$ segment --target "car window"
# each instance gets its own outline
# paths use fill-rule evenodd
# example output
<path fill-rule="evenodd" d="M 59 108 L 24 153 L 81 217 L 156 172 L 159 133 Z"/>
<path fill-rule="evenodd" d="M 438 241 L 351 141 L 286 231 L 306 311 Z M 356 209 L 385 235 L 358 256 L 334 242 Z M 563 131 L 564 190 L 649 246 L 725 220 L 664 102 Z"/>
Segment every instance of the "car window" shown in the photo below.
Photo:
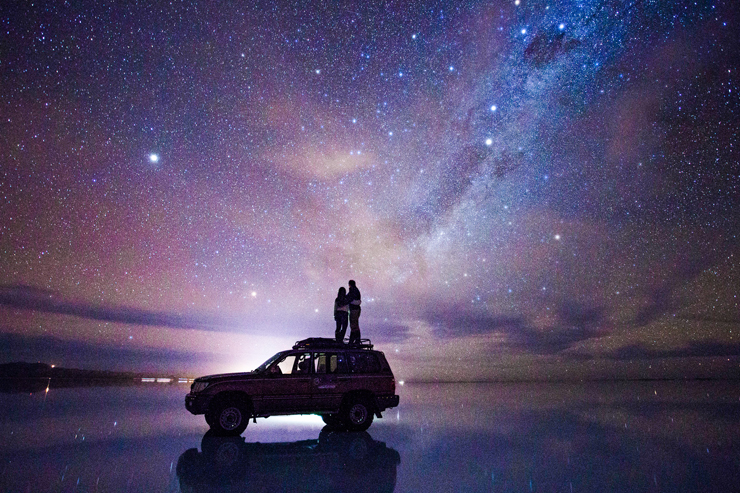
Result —
<path fill-rule="evenodd" d="M 286 375 L 288 374 L 292 374 L 295 366 L 295 362 L 296 356 L 294 355 L 290 355 L 286 357 L 281 361 L 277 365 L 277 366 L 282 374 Z"/>
<path fill-rule="evenodd" d="M 345 353 L 339 353 L 333 356 L 330 362 L 330 369 L 331 373 L 348 373 L 348 371 Z"/>
<path fill-rule="evenodd" d="M 262 364 L 256 369 L 254 370 L 257 374 L 264 371 L 284 354 L 284 352 L 281 352 L 276 354 L 270 358 Z"/>
<path fill-rule="evenodd" d="M 314 372 L 321 374 L 347 373 L 347 367 L 344 353 L 314 353 L 313 357 L 314 367 Z"/>
<path fill-rule="evenodd" d="M 314 359 L 313 357 L 314 365 L 314 372 L 318 374 L 323 374 L 327 373 L 327 353 L 314 353 Z"/>
<path fill-rule="evenodd" d="M 302 353 L 300 354 L 292 354 L 287 356 L 276 365 L 280 370 L 283 375 L 307 374 L 310 372 L 311 358 L 311 353 Z"/>
<path fill-rule="evenodd" d="M 361 352 L 352 352 L 347 355 L 350 371 L 353 373 L 379 373 L 381 368 L 379 361 L 376 355 L 372 353 Z"/>
<path fill-rule="evenodd" d="M 311 353 L 303 353 L 296 356 L 296 360 L 295 373 L 298 374 L 309 374 L 311 367 Z"/>

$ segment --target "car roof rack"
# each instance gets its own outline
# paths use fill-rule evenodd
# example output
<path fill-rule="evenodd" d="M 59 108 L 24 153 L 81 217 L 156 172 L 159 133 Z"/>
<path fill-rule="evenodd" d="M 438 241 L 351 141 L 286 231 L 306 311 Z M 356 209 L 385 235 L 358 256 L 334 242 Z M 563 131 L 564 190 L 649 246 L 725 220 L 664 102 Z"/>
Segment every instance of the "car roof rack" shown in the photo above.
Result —
<path fill-rule="evenodd" d="M 373 349 L 373 345 L 369 339 L 361 339 L 359 343 L 346 344 L 343 342 L 339 342 L 331 338 L 325 338 L 316 337 L 312 338 L 309 338 L 298 341 L 293 345 L 293 349 L 322 349 L 339 348 L 346 349 L 348 348 L 353 349 L 357 348 L 364 349 Z"/>

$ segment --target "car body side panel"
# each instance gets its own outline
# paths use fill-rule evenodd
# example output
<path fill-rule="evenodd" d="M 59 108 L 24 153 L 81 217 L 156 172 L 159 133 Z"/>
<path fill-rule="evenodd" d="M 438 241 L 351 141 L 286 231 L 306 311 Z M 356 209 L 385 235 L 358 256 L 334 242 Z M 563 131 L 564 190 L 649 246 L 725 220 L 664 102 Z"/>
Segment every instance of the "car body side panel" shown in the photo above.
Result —
<path fill-rule="evenodd" d="M 279 375 L 272 378 L 264 379 L 263 384 L 262 397 L 259 408 L 260 414 L 284 414 L 292 412 L 297 412 L 310 411 L 312 407 L 311 402 L 311 375 Z"/>
<path fill-rule="evenodd" d="M 343 393 L 341 385 L 341 376 L 336 374 L 323 374 L 321 375 L 314 375 L 313 384 L 313 404 L 316 411 L 336 412 L 340 407 Z"/>

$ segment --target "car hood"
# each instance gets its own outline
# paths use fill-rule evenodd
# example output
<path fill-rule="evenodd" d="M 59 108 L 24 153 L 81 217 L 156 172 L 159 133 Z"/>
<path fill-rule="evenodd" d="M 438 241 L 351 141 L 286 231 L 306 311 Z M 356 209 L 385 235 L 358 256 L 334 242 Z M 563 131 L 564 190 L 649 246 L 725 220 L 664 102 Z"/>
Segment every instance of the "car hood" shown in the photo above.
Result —
<path fill-rule="evenodd" d="M 200 381 L 204 381 L 211 382 L 219 380 L 227 380 L 236 378 L 241 379 L 245 379 L 256 378 L 259 374 L 252 372 L 237 372 L 233 373 L 229 373 L 208 375 L 199 377 L 195 380 Z"/>

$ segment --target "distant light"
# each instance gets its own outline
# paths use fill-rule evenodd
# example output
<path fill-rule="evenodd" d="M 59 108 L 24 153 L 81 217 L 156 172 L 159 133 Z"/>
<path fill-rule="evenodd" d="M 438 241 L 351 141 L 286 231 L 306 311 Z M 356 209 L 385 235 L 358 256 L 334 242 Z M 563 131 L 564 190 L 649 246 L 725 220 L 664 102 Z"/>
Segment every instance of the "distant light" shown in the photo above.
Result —
<path fill-rule="evenodd" d="M 405 381 L 401 380 L 398 382 L 400 386 L 403 386 L 405 383 Z"/>
<path fill-rule="evenodd" d="M 158 154 L 153 153 L 149 155 L 149 158 L 150 162 L 155 163 L 159 162 L 159 158 Z"/>
<path fill-rule="evenodd" d="M 315 72 L 316 74 L 320 74 L 321 70 L 320 69 L 316 69 Z"/>
<path fill-rule="evenodd" d="M 388 134 L 389 136 L 393 136 L 393 132 L 391 131 L 389 131 Z"/>
<path fill-rule="evenodd" d="M 315 310 L 315 313 L 318 313 L 319 311 L 319 310 L 317 307 Z"/>
<path fill-rule="evenodd" d="M 521 31 L 521 34 L 524 35 L 525 35 L 527 31 L 524 27 Z"/>
<path fill-rule="evenodd" d="M 412 37 L 412 39 L 416 39 L 417 35 L 418 34 L 413 34 Z"/>
<path fill-rule="evenodd" d="M 252 297 L 256 297 L 257 296 L 257 292 L 256 291 L 252 291 L 251 294 Z"/>
<path fill-rule="evenodd" d="M 565 26 L 562 22 L 559 26 L 560 31 L 561 30 L 564 30 Z"/>
<path fill-rule="evenodd" d="M 454 71 L 454 66 L 449 66 L 449 71 Z"/>
<path fill-rule="evenodd" d="M 485 142 L 485 143 L 487 146 L 491 146 L 493 142 L 494 141 L 490 138 L 487 138 Z"/>
<path fill-rule="evenodd" d="M 492 105 L 490 109 L 491 109 L 492 113 L 493 112 L 497 111 L 497 107 L 496 105 Z"/>
<path fill-rule="evenodd" d="M 556 234 L 555 236 L 554 234 L 554 239 L 559 241 L 561 239 L 561 235 L 560 234 Z"/>

